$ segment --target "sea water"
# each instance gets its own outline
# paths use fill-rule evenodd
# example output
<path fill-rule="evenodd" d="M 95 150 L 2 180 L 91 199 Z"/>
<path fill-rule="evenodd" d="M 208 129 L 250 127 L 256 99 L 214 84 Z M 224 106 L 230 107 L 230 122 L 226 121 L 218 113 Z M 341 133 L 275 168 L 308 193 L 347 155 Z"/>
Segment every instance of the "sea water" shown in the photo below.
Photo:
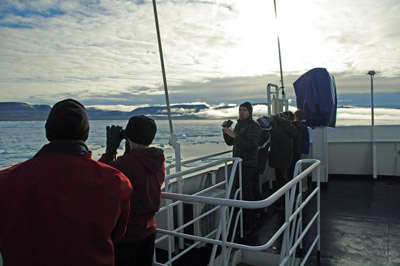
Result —
<path fill-rule="evenodd" d="M 0 170 L 33 157 L 42 146 L 48 143 L 45 134 L 45 121 L 0 121 Z M 173 132 L 176 135 L 181 148 L 182 160 L 188 160 L 193 158 L 225 151 L 231 149 L 224 142 L 221 129 L 222 120 L 176 120 L 172 122 Z M 90 132 L 87 144 L 92 153 L 92 158 L 98 160 L 105 151 L 106 143 L 106 126 L 111 125 L 119 125 L 125 128 L 127 121 L 92 120 L 90 123 Z M 174 148 L 169 143 L 171 134 L 168 120 L 160 120 L 156 121 L 158 129 L 155 140 L 152 145 L 163 149 L 166 157 L 166 165 L 174 163 L 175 153 Z M 124 140 L 118 150 L 118 154 L 123 154 L 124 150 Z"/>
<path fill-rule="evenodd" d="M 0 121 L 0 170 L 33 157 L 42 146 L 48 142 L 45 135 L 45 121 Z M 173 120 L 173 133 L 176 135 L 181 148 L 181 156 L 183 161 L 194 158 L 230 150 L 231 148 L 226 145 L 223 139 L 221 128 L 222 120 Z M 89 137 L 87 141 L 87 145 L 92 152 L 92 158 L 98 160 L 105 151 L 106 141 L 106 125 L 119 125 L 125 128 L 127 120 L 120 121 L 116 120 L 91 120 Z M 166 165 L 174 163 L 175 153 L 174 149 L 169 143 L 171 134 L 168 120 L 156 120 L 158 129 L 155 140 L 152 145 L 163 149 L 166 157 Z M 369 115 L 367 110 L 351 108 L 345 112 L 338 110 L 338 117 L 336 126 L 363 125 L 370 125 Z M 380 109 L 376 114 L 376 125 L 400 124 L 400 109 Z M 123 154 L 124 144 L 122 142 L 117 154 Z"/>

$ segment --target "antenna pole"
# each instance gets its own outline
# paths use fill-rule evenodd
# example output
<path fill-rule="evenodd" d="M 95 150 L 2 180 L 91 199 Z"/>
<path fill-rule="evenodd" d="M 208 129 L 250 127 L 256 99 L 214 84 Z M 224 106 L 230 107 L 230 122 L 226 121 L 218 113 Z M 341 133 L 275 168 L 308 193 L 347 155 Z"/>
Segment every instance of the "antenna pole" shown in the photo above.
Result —
<path fill-rule="evenodd" d="M 168 112 L 169 125 L 170 129 L 170 133 L 173 134 L 173 129 L 171 112 L 170 107 L 169 97 L 168 90 L 166 75 L 165 67 L 164 63 L 162 45 L 158 19 L 156 3 L 156 0 L 152 0 L 153 4 L 154 15 L 156 27 L 158 43 L 160 57 L 162 72 L 164 87 L 166 101 Z"/>
<path fill-rule="evenodd" d="M 168 112 L 168 116 L 170 131 L 170 139 L 169 144 L 174 147 L 175 153 L 175 162 L 176 160 L 175 168 L 176 172 L 181 172 L 181 160 L 180 143 L 179 143 L 176 135 L 174 134 L 173 129 L 172 119 L 169 100 L 169 96 L 168 92 L 166 75 L 162 49 L 161 38 L 158 19 L 156 4 L 156 0 L 153 0 L 153 6 L 157 35 L 159 49 L 163 80 L 164 84 L 165 95 Z M 183 217 L 183 204 L 179 202 L 178 207 L 178 227 L 182 225 L 184 220 Z M 182 186 L 183 188 L 183 183 L 182 176 L 177 178 L 178 189 L 178 193 L 181 194 L 183 193 Z M 184 241 L 180 237 L 179 242 L 179 248 L 182 249 L 184 248 Z"/>
<path fill-rule="evenodd" d="M 284 86 L 283 76 L 282 63 L 281 55 L 280 42 L 279 33 L 277 30 L 277 38 L 278 48 L 279 56 L 280 74 L 281 79 L 280 81 L 281 85 L 282 95 L 285 95 Z M 277 15 L 276 0 L 274 0 L 274 7 L 276 20 L 278 23 Z"/>

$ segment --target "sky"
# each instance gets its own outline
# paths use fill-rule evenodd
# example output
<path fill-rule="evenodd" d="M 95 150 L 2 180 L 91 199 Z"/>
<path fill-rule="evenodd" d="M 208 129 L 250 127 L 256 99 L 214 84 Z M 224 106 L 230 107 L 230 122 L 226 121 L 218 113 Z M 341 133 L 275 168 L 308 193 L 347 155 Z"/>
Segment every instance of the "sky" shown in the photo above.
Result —
<path fill-rule="evenodd" d="M 335 77 L 339 102 L 346 105 L 346 99 L 364 99 L 363 105 L 369 104 L 370 82 L 369 70 L 375 70 L 374 89 L 377 94 L 385 93 L 400 100 L 400 1 L 396 0 L 303 0 L 276 0 L 278 15 L 276 20 L 273 0 L 158 0 L 157 4 L 170 104 L 199 102 L 215 105 L 223 103 L 258 102 L 266 101 L 266 87 L 267 83 L 280 84 L 279 61 L 277 43 L 277 33 L 279 33 L 282 57 L 283 83 L 288 97 L 294 97 L 293 82 L 304 73 L 315 67 L 324 67 Z M 1 0 L 0 5 L 0 93 L 2 102 L 25 102 L 31 104 L 52 104 L 67 97 L 77 99 L 87 106 L 96 106 L 106 109 L 131 110 L 136 107 L 165 104 L 164 89 L 152 2 L 148 0 L 99 0 L 85 1 L 39 0 L 35 1 Z"/>

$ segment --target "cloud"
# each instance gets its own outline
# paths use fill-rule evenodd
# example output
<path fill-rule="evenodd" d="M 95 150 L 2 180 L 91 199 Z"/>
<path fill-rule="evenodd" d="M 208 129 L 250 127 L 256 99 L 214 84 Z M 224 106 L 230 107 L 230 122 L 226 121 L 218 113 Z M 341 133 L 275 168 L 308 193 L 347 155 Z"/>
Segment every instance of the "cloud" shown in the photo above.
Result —
<path fill-rule="evenodd" d="M 122 105 L 118 104 L 120 105 L 86 105 L 86 108 L 93 108 L 101 110 L 110 111 L 115 111 L 130 112 L 137 108 L 147 107 L 150 105 Z"/>
<path fill-rule="evenodd" d="M 206 101 L 215 104 L 222 102 L 238 103 L 243 100 L 259 101 L 265 97 L 265 86 L 270 82 L 279 84 L 279 61 L 276 42 L 276 29 L 280 33 L 285 86 L 289 96 L 293 94 L 291 85 L 301 74 L 314 67 L 325 67 L 337 77 L 338 93 L 364 93 L 368 85 L 368 77 L 364 74 L 371 69 L 377 71 L 376 81 L 383 91 L 398 91 L 400 68 L 400 54 L 398 50 L 400 43 L 399 15 L 400 3 L 388 0 L 379 2 L 358 0 L 350 2 L 342 0 L 332 2 L 312 0 L 306 3 L 293 0 L 287 1 L 278 1 L 278 25 L 275 21 L 272 3 L 265 1 L 181 1 L 158 1 L 158 11 L 168 86 L 172 102 L 177 103 L 192 100 Z M 165 103 L 163 83 L 151 1 L 123 1 L 105 0 L 99 1 L 57 0 L 21 1 L 5 1 L 0 7 L 0 34 L 2 38 L 0 45 L 0 91 L 3 101 L 26 101 L 32 103 L 53 103 L 56 98 L 77 97 L 86 104 L 119 104 L 128 105 Z"/>
<path fill-rule="evenodd" d="M 211 108 L 211 109 L 200 111 L 198 114 L 198 116 L 203 118 L 210 119 L 232 118 L 237 118 L 238 114 L 238 109 L 235 105 L 235 107 L 220 109 Z"/>
<path fill-rule="evenodd" d="M 371 108 L 358 108 L 360 107 L 344 108 L 342 107 L 337 109 L 337 113 L 336 126 L 366 125 L 371 125 Z M 218 106 L 213 106 L 209 109 L 203 110 L 197 114 L 201 117 L 209 119 L 233 119 L 235 122 L 238 117 L 238 105 L 235 105 L 228 108 L 218 109 Z M 374 108 L 374 114 L 375 124 L 378 125 L 399 124 L 400 109 L 386 108 Z M 267 115 L 267 107 L 264 105 L 253 105 L 253 116 L 255 119 L 262 116 Z M 289 110 L 293 112 L 298 109 L 293 106 L 290 106 Z"/>
<path fill-rule="evenodd" d="M 337 113 L 337 126 L 365 125 L 371 125 L 371 108 L 338 108 Z M 374 116 L 375 124 L 378 125 L 399 124 L 400 109 L 378 108 L 374 108 Z"/>
<path fill-rule="evenodd" d="M 381 71 L 387 77 L 399 76 L 399 68 L 398 64 L 400 57 L 397 52 L 400 42 L 400 38 L 394 36 L 399 34 L 400 30 L 397 26 L 399 22 L 398 13 L 400 9 L 400 3 L 395 1 L 384 1 L 380 2 L 355 0 L 350 2 L 345 0 L 331 2 L 316 0 L 307 3 L 296 1 L 278 1 L 278 9 L 280 4 L 291 4 L 292 9 L 285 6 L 277 10 L 284 25 L 282 32 L 282 46 L 284 67 L 289 70 L 293 70 L 323 66 L 334 72 L 345 72 L 355 74 L 362 74 L 367 72 L 370 68 Z"/>

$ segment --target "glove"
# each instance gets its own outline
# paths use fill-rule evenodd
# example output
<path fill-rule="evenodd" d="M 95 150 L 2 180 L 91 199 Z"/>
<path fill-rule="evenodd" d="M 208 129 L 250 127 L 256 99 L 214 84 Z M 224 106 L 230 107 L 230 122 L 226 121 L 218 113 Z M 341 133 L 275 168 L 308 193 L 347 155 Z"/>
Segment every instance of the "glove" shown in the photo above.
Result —
<path fill-rule="evenodd" d="M 109 126 L 106 127 L 106 153 L 112 154 L 116 154 L 117 152 L 117 150 L 120 145 L 120 143 L 124 137 L 122 127 L 120 126 L 116 126 L 112 125 L 111 127 Z"/>
<path fill-rule="evenodd" d="M 126 140 L 125 145 L 125 150 L 124 154 L 130 154 L 131 152 L 130 146 L 128 140 Z"/>

